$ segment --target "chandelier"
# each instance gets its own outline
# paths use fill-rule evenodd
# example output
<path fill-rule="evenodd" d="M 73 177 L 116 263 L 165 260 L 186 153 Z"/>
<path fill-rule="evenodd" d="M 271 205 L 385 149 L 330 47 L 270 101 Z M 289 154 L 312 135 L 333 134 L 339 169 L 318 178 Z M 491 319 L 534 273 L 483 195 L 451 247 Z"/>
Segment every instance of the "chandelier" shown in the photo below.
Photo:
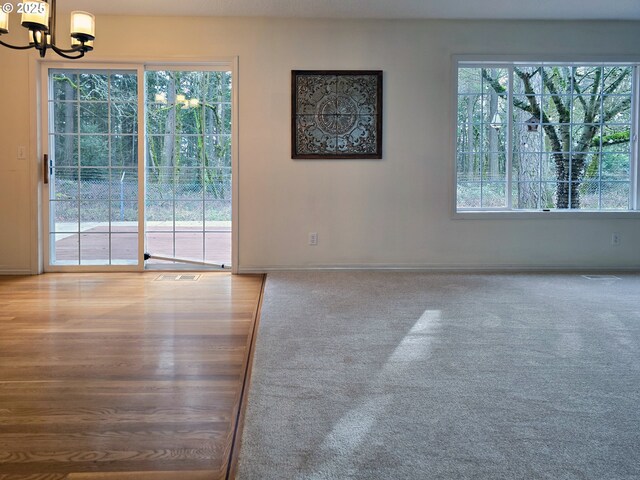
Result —
<path fill-rule="evenodd" d="M 95 38 L 95 18 L 92 14 L 81 11 L 71 11 L 71 25 L 70 29 L 71 43 L 71 48 L 61 49 L 56 43 L 56 0 L 48 1 L 26 1 L 17 4 L 17 12 L 22 14 L 21 19 L 21 25 L 29 30 L 29 44 L 22 46 L 12 45 L 0 40 L 0 45 L 13 49 L 22 50 L 33 48 L 39 51 L 40 57 L 44 57 L 49 48 L 62 57 L 69 59 L 77 59 L 83 57 L 86 52 L 93 50 L 93 42 Z M 9 15 L 15 7 L 10 3 L 1 4 L 0 15 L 0 36 L 9 33 Z"/>

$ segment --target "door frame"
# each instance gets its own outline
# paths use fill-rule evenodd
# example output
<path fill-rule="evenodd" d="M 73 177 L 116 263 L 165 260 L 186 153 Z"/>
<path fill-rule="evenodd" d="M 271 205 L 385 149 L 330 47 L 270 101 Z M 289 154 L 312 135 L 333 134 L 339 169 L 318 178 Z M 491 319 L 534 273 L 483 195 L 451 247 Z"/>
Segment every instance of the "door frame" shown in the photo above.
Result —
<path fill-rule="evenodd" d="M 232 76 L 232 123 L 231 127 L 232 145 L 231 151 L 232 183 L 232 205 L 231 272 L 237 275 L 239 267 L 239 122 L 238 56 L 209 59 L 196 58 L 179 60 L 159 58 L 126 61 L 95 58 L 90 60 L 64 61 L 37 59 L 31 61 L 32 101 L 36 106 L 32 119 L 33 130 L 36 134 L 36 167 L 31 170 L 32 183 L 37 201 L 33 202 L 37 207 L 36 224 L 31 236 L 32 247 L 34 252 L 32 259 L 32 273 L 57 272 L 87 272 L 144 271 L 144 219 L 145 181 L 139 181 L 138 202 L 138 265 L 49 265 L 49 206 L 48 189 L 44 184 L 44 155 L 49 152 L 48 112 L 49 86 L 49 69 L 105 69 L 137 71 L 138 79 L 138 178 L 143 180 L 146 161 L 146 151 L 145 132 L 146 128 L 144 75 L 147 68 L 154 69 L 161 67 L 179 69 L 200 68 L 230 71 Z"/>

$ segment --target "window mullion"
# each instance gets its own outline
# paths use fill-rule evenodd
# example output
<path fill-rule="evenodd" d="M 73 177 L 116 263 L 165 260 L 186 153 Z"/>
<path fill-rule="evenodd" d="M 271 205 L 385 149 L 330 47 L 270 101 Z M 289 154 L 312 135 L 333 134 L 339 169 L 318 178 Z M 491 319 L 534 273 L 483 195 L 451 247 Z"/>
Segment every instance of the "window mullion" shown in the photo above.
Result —
<path fill-rule="evenodd" d="M 108 264 L 112 266 L 113 262 L 112 254 L 113 228 L 112 222 L 113 216 L 112 212 L 113 198 L 113 192 L 112 185 L 113 171 L 112 167 L 113 163 L 113 142 L 112 131 L 113 133 L 112 104 L 113 100 L 111 88 L 112 74 L 110 70 L 107 74 L 107 132 L 108 158 L 107 177 L 108 193 L 107 191 L 108 201 L 107 209 L 108 213 Z"/>
<path fill-rule="evenodd" d="M 480 131 L 480 140 L 478 148 L 479 156 L 480 190 L 480 204 L 481 208 L 485 208 L 484 199 L 485 184 L 484 180 L 485 166 L 484 168 L 486 151 L 484 147 L 485 143 L 485 125 L 484 121 L 485 115 L 485 98 L 484 87 L 485 81 L 483 76 L 481 74 L 481 83 L 480 98 L 481 102 L 480 113 L 480 121 L 479 125 Z M 485 69 L 483 68 L 481 72 Z"/>
<path fill-rule="evenodd" d="M 507 150 L 505 171 L 507 183 L 506 185 L 507 205 L 508 210 L 513 210 L 512 189 L 512 166 L 513 148 L 512 141 L 513 119 L 513 77 L 514 69 L 513 65 L 509 65 L 508 72 L 508 89 L 507 93 L 508 97 L 507 103 L 508 113 L 506 140 L 506 146 Z"/>
<path fill-rule="evenodd" d="M 574 135 L 576 131 L 575 127 L 573 111 L 570 116 L 569 127 L 569 145 L 568 158 L 569 162 L 568 166 L 567 189 L 567 194 L 568 200 L 566 209 L 571 211 L 573 202 L 572 193 L 572 176 L 574 165 Z M 575 99 L 575 81 L 577 68 L 574 64 L 569 70 L 571 75 L 570 82 L 570 104 L 573 110 Z M 581 125 L 585 125 L 582 122 Z"/>
<path fill-rule="evenodd" d="M 603 208 L 603 201 L 602 192 L 603 184 L 602 180 L 603 170 L 603 138 L 605 131 L 604 114 L 605 80 L 604 67 L 601 77 L 601 91 L 599 104 L 600 112 L 599 117 L 600 121 L 598 126 L 600 139 L 599 141 L 597 154 L 598 158 L 598 208 L 599 210 Z M 585 167 L 588 168 L 588 162 Z"/>
<path fill-rule="evenodd" d="M 638 135 L 639 121 L 638 116 L 640 113 L 640 74 L 638 66 L 634 66 L 633 71 L 632 94 L 632 120 L 630 140 L 630 159 L 631 163 L 630 168 L 630 203 L 631 209 L 636 210 L 640 209 L 640 191 L 640 169 L 638 163 L 640 160 L 640 153 L 638 150 Z"/>

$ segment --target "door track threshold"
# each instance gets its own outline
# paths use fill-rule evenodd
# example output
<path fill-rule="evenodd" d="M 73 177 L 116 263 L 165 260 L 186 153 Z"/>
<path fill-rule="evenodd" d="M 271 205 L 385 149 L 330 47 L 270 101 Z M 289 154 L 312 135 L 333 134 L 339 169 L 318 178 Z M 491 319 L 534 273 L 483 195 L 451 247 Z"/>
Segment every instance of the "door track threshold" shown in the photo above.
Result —
<path fill-rule="evenodd" d="M 144 261 L 151 259 L 180 263 L 191 265 L 196 265 L 202 267 L 213 267 L 221 269 L 230 269 L 231 265 L 222 264 L 218 264 L 187 259 L 183 259 L 171 257 L 167 257 L 154 255 L 148 253 L 144 253 Z"/>

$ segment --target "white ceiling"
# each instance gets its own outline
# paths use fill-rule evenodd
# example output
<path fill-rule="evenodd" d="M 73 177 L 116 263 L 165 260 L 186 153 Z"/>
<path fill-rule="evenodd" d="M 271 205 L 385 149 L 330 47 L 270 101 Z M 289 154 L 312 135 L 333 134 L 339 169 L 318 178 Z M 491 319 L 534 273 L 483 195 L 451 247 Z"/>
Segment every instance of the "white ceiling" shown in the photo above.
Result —
<path fill-rule="evenodd" d="M 64 10 L 86 10 L 95 14 L 185 16 L 252 16 L 318 18 L 422 19 L 430 18 L 449 19 L 519 19 L 640 20 L 640 0 L 106 0 L 58 0 L 58 8 Z"/>

